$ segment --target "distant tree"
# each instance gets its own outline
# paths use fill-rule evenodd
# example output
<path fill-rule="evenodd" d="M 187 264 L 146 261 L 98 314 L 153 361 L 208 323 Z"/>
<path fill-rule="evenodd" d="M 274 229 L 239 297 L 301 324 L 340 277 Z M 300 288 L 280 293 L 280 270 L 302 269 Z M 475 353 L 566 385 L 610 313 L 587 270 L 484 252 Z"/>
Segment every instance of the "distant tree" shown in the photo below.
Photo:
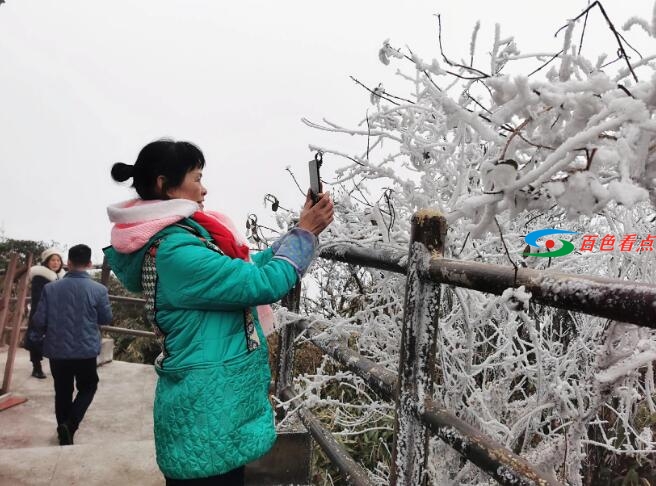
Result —
<path fill-rule="evenodd" d="M 138 337 L 123 335 L 107 334 L 115 340 L 114 349 L 114 359 L 124 361 L 136 363 L 152 364 L 162 348 L 157 340 L 147 337 Z M 140 304 L 113 302 L 112 307 L 113 317 L 112 326 L 138 330 L 153 331 L 144 318 L 144 306 Z M 112 273 L 107 285 L 110 295 L 138 298 L 143 296 L 132 293 L 126 290 L 117 278 Z"/>
<path fill-rule="evenodd" d="M 40 254 L 46 249 L 55 246 L 59 246 L 56 242 L 52 241 L 48 242 L 31 240 L 20 240 L 8 238 L 0 238 L 0 271 L 4 271 L 7 267 L 11 253 L 17 253 L 20 257 L 20 262 L 24 263 L 29 253 L 33 254 L 33 264 L 39 263 L 38 262 Z"/>

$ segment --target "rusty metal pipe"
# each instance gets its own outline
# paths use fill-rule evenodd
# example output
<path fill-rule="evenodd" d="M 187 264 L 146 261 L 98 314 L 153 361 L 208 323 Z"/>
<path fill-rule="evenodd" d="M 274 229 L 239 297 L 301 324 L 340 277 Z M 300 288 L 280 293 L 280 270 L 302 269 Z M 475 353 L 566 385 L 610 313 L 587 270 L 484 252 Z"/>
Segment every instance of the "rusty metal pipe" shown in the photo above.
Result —
<path fill-rule="evenodd" d="M 291 406 L 298 409 L 297 412 L 302 422 L 325 453 L 333 464 L 337 467 L 344 476 L 347 483 L 354 486 L 373 486 L 373 482 L 369 478 L 367 471 L 355 462 L 342 445 L 335 440 L 330 431 L 326 429 L 316 417 L 305 407 L 301 405 L 299 401 L 294 399 L 295 394 L 290 386 L 282 390 L 281 394 L 283 399 L 287 401 L 291 401 Z"/>
<path fill-rule="evenodd" d="M 333 338 L 321 338 L 322 331 L 318 330 L 313 327 L 313 321 L 303 318 L 290 323 L 301 331 L 305 331 L 310 341 L 327 354 L 363 379 L 366 383 L 382 397 L 393 401 L 396 397 L 397 375 L 374 361 L 362 356 Z"/>
<path fill-rule="evenodd" d="M 594 276 L 577 275 L 554 272 L 547 270 L 518 269 L 516 273 L 513 267 L 473 262 L 466 262 L 441 258 L 432 258 L 427 273 L 421 276 L 437 282 L 500 295 L 506 288 L 524 286 L 532 295 L 531 301 L 541 304 L 648 327 L 656 328 L 656 285 Z"/>
<path fill-rule="evenodd" d="M 406 252 L 374 248 L 365 248 L 351 244 L 335 244 L 320 250 L 319 256 L 323 258 L 346 263 L 404 274 L 406 273 L 407 256 Z"/>
<path fill-rule="evenodd" d="M 125 328 L 109 326 L 100 326 L 102 331 L 114 334 L 129 335 L 137 337 L 142 337 L 157 338 L 154 332 L 142 330 L 138 330 Z"/>
<path fill-rule="evenodd" d="M 559 482 L 535 470 L 527 461 L 487 436 L 438 405 L 435 401 L 429 399 L 425 401 L 423 412 L 418 411 L 417 414 L 433 433 L 448 444 L 465 458 L 473 463 L 501 484 L 508 486 L 563 486 Z"/>
<path fill-rule="evenodd" d="M 115 302 L 133 304 L 141 304 L 141 305 L 145 304 L 145 300 L 140 298 L 127 297 L 123 296 L 110 295 L 108 300 Z"/>

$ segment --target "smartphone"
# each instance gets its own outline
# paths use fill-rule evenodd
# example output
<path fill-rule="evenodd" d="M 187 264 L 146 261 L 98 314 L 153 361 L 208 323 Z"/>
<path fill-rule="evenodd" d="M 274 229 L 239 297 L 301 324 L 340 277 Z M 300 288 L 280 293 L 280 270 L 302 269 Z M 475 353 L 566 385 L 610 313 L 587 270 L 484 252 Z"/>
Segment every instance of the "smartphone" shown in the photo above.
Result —
<path fill-rule="evenodd" d="M 310 189 L 311 197 L 314 203 L 318 202 L 319 197 L 318 196 L 322 191 L 322 186 L 320 176 L 320 168 L 322 161 L 322 157 L 320 153 L 316 153 L 314 160 L 309 161 Z"/>

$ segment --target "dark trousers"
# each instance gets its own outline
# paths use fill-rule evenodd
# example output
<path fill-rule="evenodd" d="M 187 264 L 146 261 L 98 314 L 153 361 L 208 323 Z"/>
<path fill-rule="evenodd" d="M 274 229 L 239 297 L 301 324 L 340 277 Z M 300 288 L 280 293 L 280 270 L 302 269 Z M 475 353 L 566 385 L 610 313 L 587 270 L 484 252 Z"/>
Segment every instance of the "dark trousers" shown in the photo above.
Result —
<path fill-rule="evenodd" d="M 244 486 L 244 466 L 242 466 L 223 474 L 205 478 L 181 480 L 166 478 L 166 486 Z"/>
<path fill-rule="evenodd" d="M 40 349 L 30 349 L 30 360 L 33 364 L 34 365 L 40 364 L 42 360 L 43 357 L 42 352 Z"/>
<path fill-rule="evenodd" d="M 55 412 L 58 425 L 66 424 L 72 435 L 76 431 L 94 397 L 99 379 L 96 368 L 96 357 L 86 359 L 50 359 L 50 368 L 54 380 L 55 396 Z M 74 383 L 77 388 L 77 395 L 73 399 Z"/>

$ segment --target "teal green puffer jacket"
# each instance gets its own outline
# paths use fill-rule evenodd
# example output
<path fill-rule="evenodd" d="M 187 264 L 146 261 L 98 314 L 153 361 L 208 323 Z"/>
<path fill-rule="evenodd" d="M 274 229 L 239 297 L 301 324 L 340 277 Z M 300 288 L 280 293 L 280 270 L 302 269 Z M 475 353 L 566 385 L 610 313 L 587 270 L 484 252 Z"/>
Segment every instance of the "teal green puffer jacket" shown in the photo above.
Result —
<path fill-rule="evenodd" d="M 244 309 L 279 300 L 296 284 L 298 277 L 294 266 L 283 259 L 274 258 L 270 249 L 253 256 L 254 264 L 231 258 L 209 249 L 198 236 L 178 226 L 169 226 L 155 235 L 143 249 L 130 254 L 120 254 L 111 247 L 104 249 L 114 272 L 127 288 L 134 291 L 141 290 L 141 270 L 145 252 L 156 240 L 160 241 L 155 259 L 157 276 L 155 308 L 156 323 L 164 335 L 164 358 L 156 367 L 159 376 L 154 403 L 154 426 L 157 462 L 165 476 L 175 479 L 201 478 L 224 473 L 260 457 L 270 449 L 276 439 L 273 411 L 268 398 L 270 375 L 266 342 L 253 307 L 252 311 L 261 345 L 255 351 L 248 352 L 244 327 Z M 185 224 L 192 226 L 206 238 L 210 238 L 206 230 L 187 218 Z"/>

